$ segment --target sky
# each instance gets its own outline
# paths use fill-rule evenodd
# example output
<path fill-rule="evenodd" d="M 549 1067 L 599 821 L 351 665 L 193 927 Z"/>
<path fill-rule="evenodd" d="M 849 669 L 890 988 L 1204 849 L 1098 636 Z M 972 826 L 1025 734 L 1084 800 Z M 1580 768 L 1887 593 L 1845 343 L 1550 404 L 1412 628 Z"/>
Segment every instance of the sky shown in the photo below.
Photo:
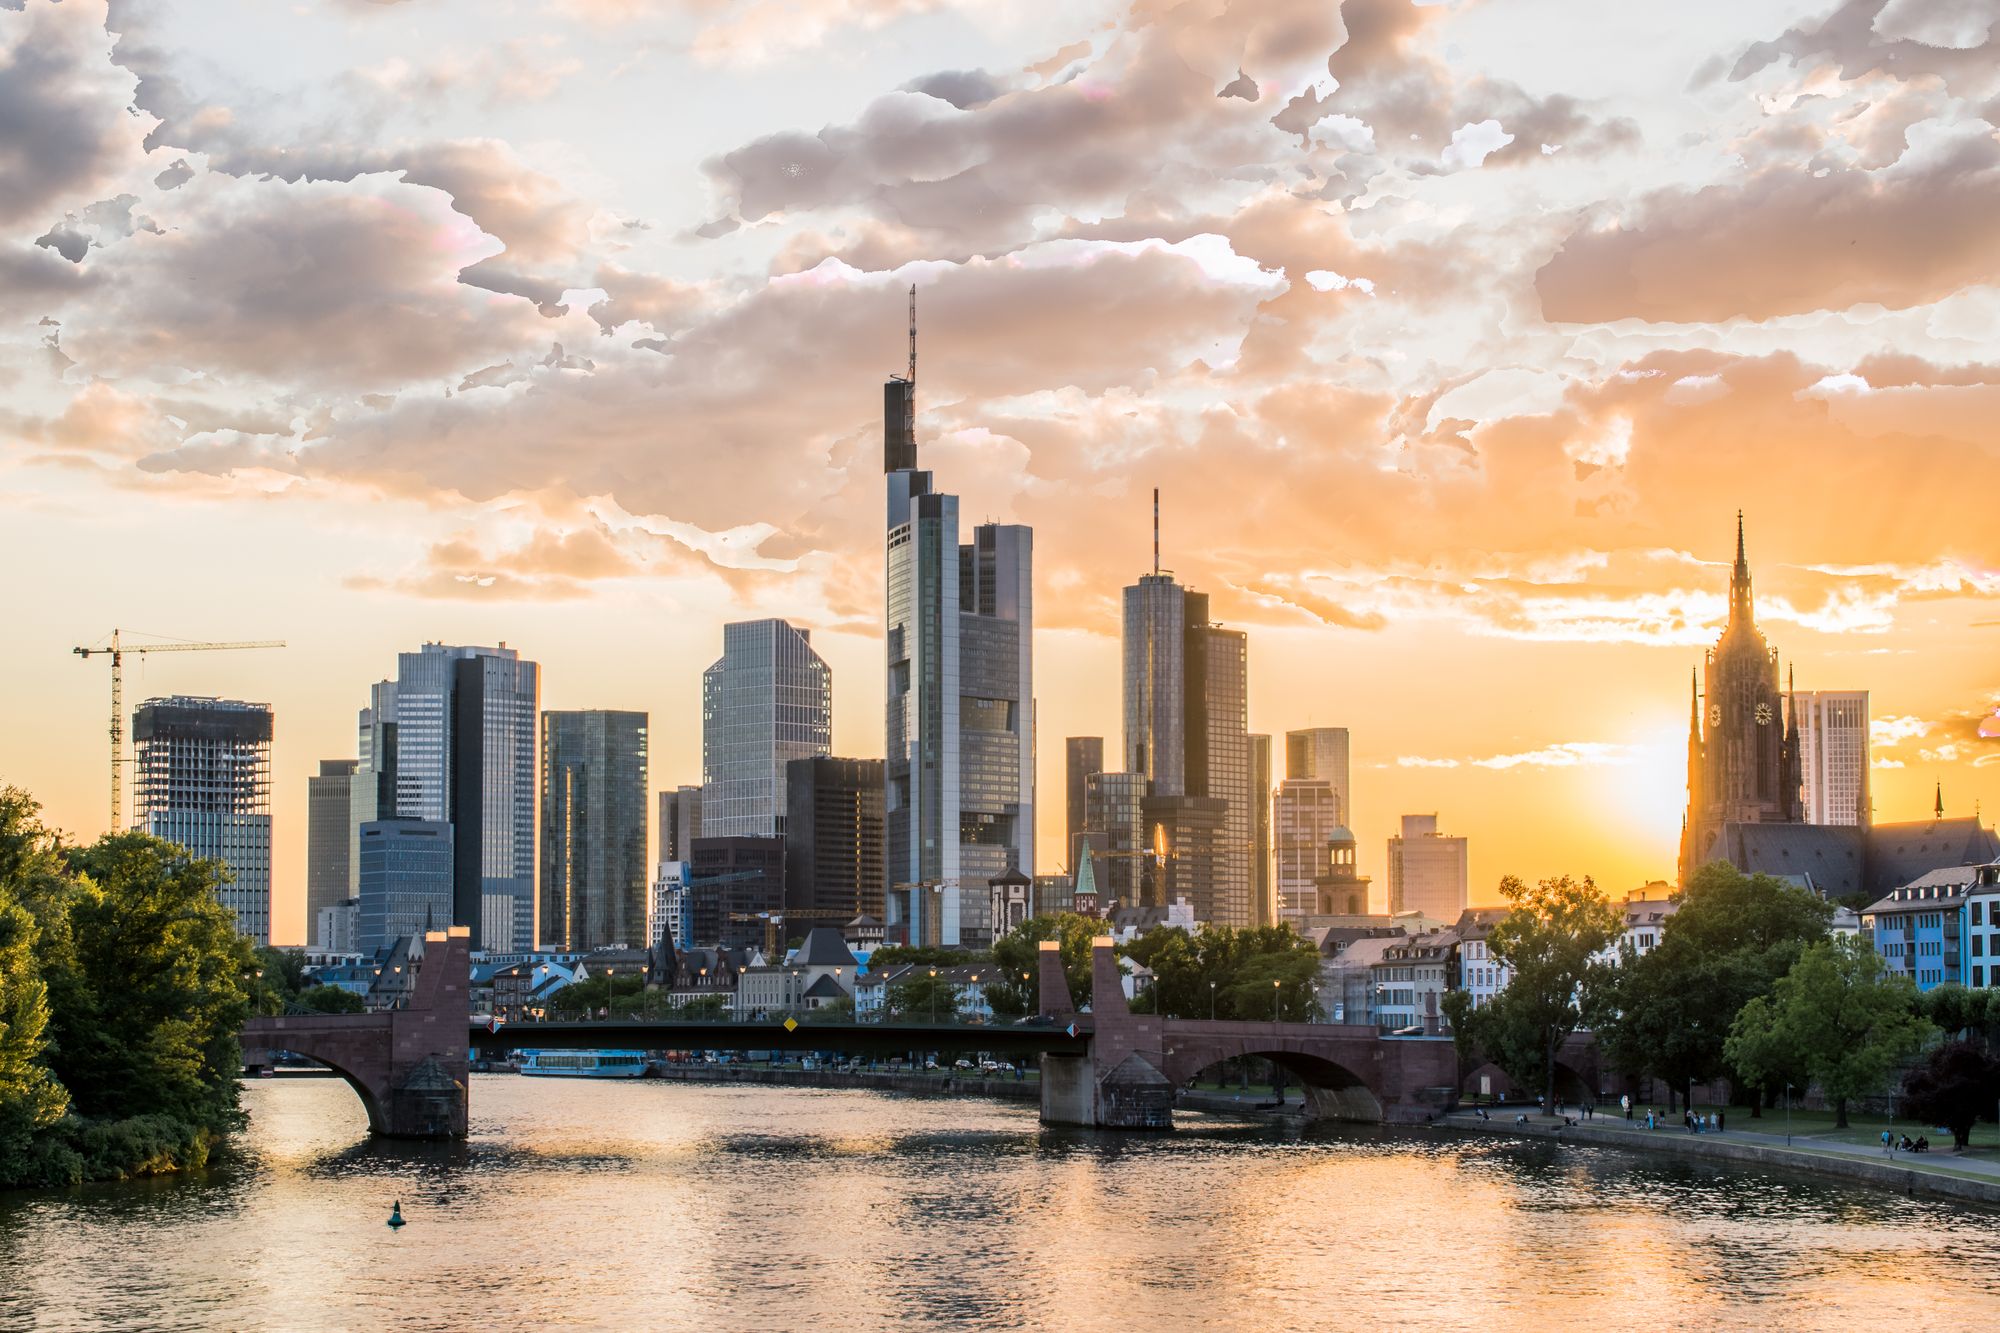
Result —
<path fill-rule="evenodd" d="M 306 779 L 322 758 L 351 757 L 365 688 L 421 642 L 508 643 L 542 664 L 545 707 L 648 709 L 655 788 L 700 778 L 699 681 L 727 621 L 777 615 L 809 628 L 834 671 L 836 754 L 882 753 L 880 381 L 904 364 L 906 290 L 919 289 L 919 448 L 966 516 L 1035 526 L 1040 869 L 1062 859 L 1063 736 L 1118 736 L 1118 590 L 1150 567 L 1150 489 L 1162 489 L 1164 563 L 1250 638 L 1251 730 L 1348 726 L 1362 870 L 1380 881 L 1398 815 L 1423 811 L 1469 839 L 1473 900 L 1492 900 L 1501 875 L 1589 874 L 1614 894 L 1672 874 L 1683 805 L 1688 676 L 1722 626 L 1737 510 L 1745 512 L 1760 622 L 1802 688 L 1870 690 L 1877 819 L 2000 810 L 2000 0 L 1705 0 L 1607 7 L 1598 0 L 169 0 L 0 0 L 0 553 L 7 579 L 0 772 L 80 839 L 107 826 L 107 670 L 70 652 L 120 630 L 183 639 L 284 639 L 284 649 L 134 659 L 126 704 L 171 691 L 259 699 L 275 708 L 276 939 L 302 939 Z"/>

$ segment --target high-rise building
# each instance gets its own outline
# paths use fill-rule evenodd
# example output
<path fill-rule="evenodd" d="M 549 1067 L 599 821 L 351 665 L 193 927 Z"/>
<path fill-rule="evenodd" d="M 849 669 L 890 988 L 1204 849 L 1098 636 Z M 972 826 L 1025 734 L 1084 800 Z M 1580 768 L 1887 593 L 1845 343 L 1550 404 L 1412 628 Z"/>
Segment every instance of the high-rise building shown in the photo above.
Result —
<path fill-rule="evenodd" d="M 495 648 L 426 643 L 418 652 L 399 654 L 397 679 L 376 684 L 361 717 L 361 766 L 355 801 L 357 817 L 449 823 L 453 830 L 453 899 L 448 924 L 468 926 L 474 948 L 503 952 L 531 948 L 535 941 L 536 731 L 539 695 L 539 667 L 502 643 Z"/>
<path fill-rule="evenodd" d="M 1336 806 L 1336 823 L 1352 827 L 1353 814 L 1350 802 L 1350 737 L 1348 729 L 1336 727 L 1317 727 L 1286 732 L 1286 779 L 1317 779 L 1327 782 L 1333 790 Z"/>
<path fill-rule="evenodd" d="M 1143 774 L 1124 772 L 1105 772 L 1090 775 L 1086 783 L 1087 814 L 1085 839 L 1091 844 L 1094 886 L 1102 906 L 1164 906 L 1163 888 L 1147 869 L 1151 846 L 1143 813 L 1148 784 Z"/>
<path fill-rule="evenodd" d="M 810 644 L 810 633 L 778 618 L 724 625 L 724 654 L 703 673 L 703 777 L 701 837 L 766 837 L 782 835 L 786 806 L 784 782 L 788 762 L 831 752 L 831 672 Z"/>
<path fill-rule="evenodd" d="M 238 931 L 259 945 L 270 943 L 271 875 L 270 754 L 274 722 L 268 705 L 204 697 L 175 696 L 147 700 L 134 712 L 134 826 L 187 850 L 194 857 L 220 862 L 230 870 L 231 881 L 220 886 L 219 897 L 235 914 Z"/>
<path fill-rule="evenodd" d="M 918 470 L 914 424 L 915 346 L 913 290 L 910 367 L 885 385 L 884 457 L 886 493 L 885 907 L 890 938 L 930 944 L 981 944 L 990 936 L 990 880 L 1009 867 L 1033 875 L 1034 731 L 1032 680 L 1032 531 L 1017 525 L 983 525 L 960 545 L 957 496 L 935 491 L 931 472 Z"/>
<path fill-rule="evenodd" d="M 788 807 L 786 823 L 785 913 L 789 927 L 843 926 L 861 914 L 881 919 L 884 872 L 883 761 L 818 756 L 791 761 L 786 780 Z"/>
<path fill-rule="evenodd" d="M 1339 816 L 1339 801 L 1332 784 L 1324 779 L 1287 777 L 1279 786 L 1275 801 L 1278 908 L 1285 919 L 1297 921 L 1316 912 L 1316 881 L 1326 873 L 1329 846 L 1335 832 L 1344 827 Z"/>
<path fill-rule="evenodd" d="M 1255 910 L 1254 923 L 1261 927 L 1274 926 L 1280 919 L 1274 872 L 1272 737 L 1267 734 L 1249 735 L 1251 782 L 1250 798 L 1253 803 L 1252 826 L 1252 897 Z"/>
<path fill-rule="evenodd" d="M 1867 691 L 1795 691 L 1790 698 L 1798 719 L 1798 742 L 1802 780 L 1801 797 L 1805 821 L 1812 824 L 1862 826 L 1872 823 L 1869 786 L 1870 756 L 1869 704 Z"/>
<path fill-rule="evenodd" d="M 1187 607 L 1185 589 L 1169 574 L 1153 573 L 1124 589 L 1122 638 L 1123 770 L 1141 774 L 1156 795 L 1179 795 L 1185 792 Z"/>
<path fill-rule="evenodd" d="M 1102 737 L 1069 737 L 1065 743 L 1065 769 L 1066 789 L 1064 861 L 1073 873 L 1077 851 L 1077 837 L 1087 828 L 1087 783 L 1090 776 L 1104 771 L 1104 743 Z"/>
<path fill-rule="evenodd" d="M 694 840 L 688 883 L 691 931 L 697 947 L 763 948 L 771 938 L 773 918 L 784 913 L 786 840 L 777 836 L 704 837 Z M 785 922 L 776 942 L 782 946 L 787 934 L 804 934 Z"/>
<path fill-rule="evenodd" d="M 646 947 L 648 865 L 646 815 L 649 716 L 645 712 L 604 710 L 552 711 L 543 712 L 539 942 L 546 947 L 583 952 L 615 945 Z"/>
<path fill-rule="evenodd" d="M 1439 921 L 1455 921 L 1466 908 L 1469 883 L 1467 838 L 1438 833 L 1436 814 L 1401 816 L 1401 833 L 1388 839 L 1388 885 L 1390 913 L 1416 911 Z"/>
<path fill-rule="evenodd" d="M 682 785 L 670 790 L 664 789 L 657 793 L 657 845 L 654 860 L 660 862 L 687 861 L 691 856 L 693 840 L 701 835 L 701 815 L 702 787 L 698 785 Z"/>
<path fill-rule="evenodd" d="M 320 760 L 318 773 L 308 778 L 308 822 L 306 884 L 306 912 L 312 942 L 322 948 L 334 947 L 319 937 L 317 928 L 322 910 L 342 904 L 352 896 L 358 870 L 353 863 L 355 826 L 352 819 L 353 792 L 358 760 Z"/>
<path fill-rule="evenodd" d="M 652 886 L 648 913 L 647 938 L 649 947 L 657 945 L 664 933 L 676 949 L 685 949 L 693 945 L 692 897 L 690 889 L 691 867 L 689 861 L 669 861 L 659 862 Z"/>
<path fill-rule="evenodd" d="M 1680 863 L 1681 883 L 1686 884 L 1696 869 L 1722 853 L 1724 827 L 1734 824 L 1798 824 L 1806 822 L 1800 799 L 1802 781 L 1796 705 L 1787 716 L 1776 654 L 1754 622 L 1751 576 L 1746 556 L 1742 517 L 1739 511 L 1736 558 L 1731 575 L 1729 617 L 1721 639 L 1708 654 L 1703 678 L 1696 681 L 1692 698 L 1688 761 L 1689 802 L 1684 824 Z"/>
<path fill-rule="evenodd" d="M 454 907 L 455 881 L 454 828 L 445 821 L 386 819 L 364 823 L 359 834 L 359 888 L 354 947 L 369 954 L 446 924 Z"/>
<path fill-rule="evenodd" d="M 1237 925 L 1248 923 L 1230 919 L 1231 905 L 1221 899 L 1219 890 L 1229 882 L 1230 803 L 1217 797 L 1179 796 L 1147 796 L 1142 802 L 1142 815 L 1152 854 L 1142 866 L 1142 893 L 1148 905 L 1171 907 L 1185 901 L 1199 923 Z"/>

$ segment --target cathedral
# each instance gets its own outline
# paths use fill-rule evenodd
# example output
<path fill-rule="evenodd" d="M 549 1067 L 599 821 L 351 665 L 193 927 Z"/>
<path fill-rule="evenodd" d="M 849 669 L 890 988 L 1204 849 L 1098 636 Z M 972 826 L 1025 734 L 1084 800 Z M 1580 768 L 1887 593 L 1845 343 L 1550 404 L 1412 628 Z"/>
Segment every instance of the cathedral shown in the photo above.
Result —
<path fill-rule="evenodd" d="M 1684 819 L 1680 859 L 1681 882 L 1720 851 L 1717 845 L 1729 826 L 1749 824 L 1803 825 L 1801 751 L 1796 708 L 1780 685 L 1777 655 L 1754 622 L 1751 577 L 1745 551 L 1742 515 L 1739 511 L 1736 556 L 1731 578 L 1728 623 L 1693 687 L 1688 756 L 1688 806 Z"/>

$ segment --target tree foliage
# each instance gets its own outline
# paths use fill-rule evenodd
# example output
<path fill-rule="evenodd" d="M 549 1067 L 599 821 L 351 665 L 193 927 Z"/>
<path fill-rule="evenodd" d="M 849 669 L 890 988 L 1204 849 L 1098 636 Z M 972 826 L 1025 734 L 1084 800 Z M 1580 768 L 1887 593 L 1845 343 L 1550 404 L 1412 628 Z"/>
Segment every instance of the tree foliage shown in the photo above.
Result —
<path fill-rule="evenodd" d="M 995 943 L 991 957 L 996 979 L 984 988 L 987 1001 L 996 1015 L 1012 1017 L 1039 1011 L 1039 960 L 1041 943 L 1055 940 L 1071 997 L 1079 1009 L 1092 1003 L 1091 940 L 1105 928 L 1099 919 L 1068 913 L 1056 913 L 1031 917 Z"/>
<path fill-rule="evenodd" d="M 1702 867 L 1683 890 L 1677 912 L 1666 920 L 1657 946 L 1643 954 L 1627 949 L 1591 986 L 1592 1025 L 1613 1063 L 1626 1072 L 1651 1074 L 1680 1090 L 1731 1070 L 1724 1049 L 1737 1014 L 1751 999 L 1769 994 L 1807 945 L 1826 938 L 1833 907 L 1809 892 L 1767 875 L 1747 875 L 1725 862 Z"/>
<path fill-rule="evenodd" d="M 1925 1016 L 1947 1036 L 1979 1041 L 1991 1048 L 2000 1040 L 2000 992 L 1989 989 L 1969 989 L 1955 982 L 1935 987 L 1921 996 L 1921 1008 Z"/>
<path fill-rule="evenodd" d="M 17 789 L 0 790 L 0 1101 L 0 1185 L 59 1183 L 198 1165 L 215 1139 L 239 1122 L 237 1078 L 242 1064 L 237 1035 L 248 1012 L 257 959 L 217 897 L 224 869 L 136 831 L 107 836 L 89 848 L 67 847 L 41 823 L 35 802 Z"/>
<path fill-rule="evenodd" d="M 1965 1149 L 1977 1118 L 1994 1118 L 2000 1097 L 2000 1059 L 1982 1045 L 1967 1041 L 1950 1041 L 1932 1049 L 1923 1062 L 1905 1075 L 1900 1102 L 1902 1115 L 1951 1130 L 1955 1151 Z"/>
<path fill-rule="evenodd" d="M 958 984 L 951 979 L 942 968 L 917 967 L 889 988 L 886 998 L 891 1013 L 911 1021 L 953 1021 L 957 1018 L 960 999 Z"/>
<path fill-rule="evenodd" d="M 1469 1041 L 1522 1085 L 1543 1087 L 1550 1106 L 1555 1102 L 1556 1054 L 1562 1042 L 1581 1025 L 1587 985 L 1597 980 L 1592 960 L 1618 932 L 1618 915 L 1591 879 L 1552 878 L 1531 886 L 1510 875 L 1499 886 L 1512 908 L 1489 934 L 1489 949 L 1513 974 L 1507 988 L 1485 1006 L 1464 1014 Z"/>
<path fill-rule="evenodd" d="M 1157 927 L 1132 942 L 1125 951 L 1132 960 L 1154 972 L 1154 982 L 1137 1007 L 1174 1017 L 1190 1019 L 1216 1019 L 1309 1021 L 1313 1016 L 1319 956 L 1313 945 L 1286 924 L 1274 927 L 1240 928 L 1211 926 L 1193 934 L 1174 927 Z"/>
<path fill-rule="evenodd" d="M 1917 994 L 1909 977 L 1891 974 L 1871 945 L 1857 936 L 1835 936 L 1807 947 L 1767 1000 L 1755 998 L 1739 1013 L 1725 1048 L 1726 1059 L 1751 1083 L 1762 1088 L 1808 1079 L 1818 1084 L 1824 1097 L 1835 1104 L 1837 1127 L 1847 1128 L 1847 1104 L 1853 1098 L 1882 1090 L 1896 1064 L 1911 1055 L 1935 1029 L 1918 1011 Z"/>
<path fill-rule="evenodd" d="M 366 1005 L 362 996 L 342 987 L 329 985 L 311 986 L 300 992 L 290 1007 L 296 1012 L 319 1014 L 350 1014 L 366 1012 Z"/>

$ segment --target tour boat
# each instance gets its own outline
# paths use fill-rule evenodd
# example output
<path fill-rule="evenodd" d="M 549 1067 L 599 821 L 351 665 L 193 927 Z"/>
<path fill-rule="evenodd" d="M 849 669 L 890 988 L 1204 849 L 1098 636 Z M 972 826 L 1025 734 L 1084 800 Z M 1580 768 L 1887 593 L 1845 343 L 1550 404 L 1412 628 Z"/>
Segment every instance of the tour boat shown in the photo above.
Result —
<path fill-rule="evenodd" d="M 638 1078 L 643 1076 L 646 1066 L 645 1054 L 635 1051 L 595 1050 L 571 1051 L 530 1050 L 517 1052 L 522 1075 L 597 1078 Z"/>

